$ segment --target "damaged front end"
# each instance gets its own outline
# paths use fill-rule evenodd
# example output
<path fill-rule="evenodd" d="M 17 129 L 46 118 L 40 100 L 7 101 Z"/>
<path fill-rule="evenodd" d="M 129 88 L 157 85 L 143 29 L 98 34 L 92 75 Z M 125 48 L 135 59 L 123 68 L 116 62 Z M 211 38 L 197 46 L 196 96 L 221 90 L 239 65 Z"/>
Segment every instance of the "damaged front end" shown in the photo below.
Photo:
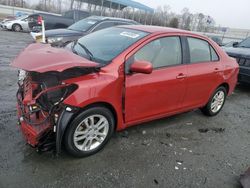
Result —
<path fill-rule="evenodd" d="M 77 113 L 78 109 L 74 107 L 66 106 L 62 102 L 77 89 L 77 85 L 67 83 L 66 80 L 75 77 L 77 77 L 97 71 L 97 68 L 91 67 L 90 68 L 84 67 L 80 68 L 73 68 L 60 72 L 52 71 L 43 73 L 19 71 L 19 79 L 18 83 L 19 87 L 17 94 L 17 98 L 18 120 L 23 134 L 27 143 L 34 147 L 36 147 L 38 151 L 48 151 L 46 150 L 56 149 L 57 153 L 60 152 L 62 137 L 65 130 L 72 117 Z"/>

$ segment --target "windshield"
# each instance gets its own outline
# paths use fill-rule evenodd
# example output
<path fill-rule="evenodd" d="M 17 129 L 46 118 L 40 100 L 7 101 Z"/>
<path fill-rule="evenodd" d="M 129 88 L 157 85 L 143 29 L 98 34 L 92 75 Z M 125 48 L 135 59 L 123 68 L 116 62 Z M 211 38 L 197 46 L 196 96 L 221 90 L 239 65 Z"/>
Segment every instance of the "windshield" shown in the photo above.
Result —
<path fill-rule="evenodd" d="M 80 31 L 86 31 L 97 22 L 99 21 L 98 19 L 88 18 L 87 19 L 83 19 L 75 23 L 68 27 L 68 29 Z"/>
<path fill-rule="evenodd" d="M 250 38 L 246 38 L 246 39 L 239 43 L 238 47 L 250 48 Z"/>
<path fill-rule="evenodd" d="M 112 27 L 114 28 L 109 28 L 98 31 L 85 36 L 79 39 L 77 43 L 75 43 L 71 44 L 72 51 L 79 55 L 92 60 L 99 63 L 103 65 L 105 65 L 112 61 L 112 59 L 113 59 L 130 46 L 139 40 L 148 35 L 148 33 L 141 31 L 123 28 L 118 28 Z"/>
<path fill-rule="evenodd" d="M 29 16 L 27 15 L 23 15 L 25 16 L 18 17 L 15 19 L 20 20 L 25 19 Z"/>

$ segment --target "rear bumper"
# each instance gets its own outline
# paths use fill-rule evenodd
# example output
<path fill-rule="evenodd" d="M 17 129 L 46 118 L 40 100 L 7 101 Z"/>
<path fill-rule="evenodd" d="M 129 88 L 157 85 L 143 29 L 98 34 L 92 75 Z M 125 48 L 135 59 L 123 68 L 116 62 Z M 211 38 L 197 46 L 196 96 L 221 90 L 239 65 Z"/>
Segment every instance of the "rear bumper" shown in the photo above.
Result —
<path fill-rule="evenodd" d="M 244 67 L 240 66 L 240 72 L 239 70 L 238 80 L 239 82 L 250 83 L 250 67 Z"/>

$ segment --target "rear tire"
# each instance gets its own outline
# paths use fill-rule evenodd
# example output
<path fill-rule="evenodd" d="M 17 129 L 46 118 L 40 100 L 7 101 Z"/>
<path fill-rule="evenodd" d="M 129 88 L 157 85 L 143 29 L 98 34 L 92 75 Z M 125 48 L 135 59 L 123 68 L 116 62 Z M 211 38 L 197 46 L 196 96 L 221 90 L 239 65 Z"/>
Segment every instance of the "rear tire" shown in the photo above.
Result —
<path fill-rule="evenodd" d="M 22 29 L 21 25 L 17 24 L 15 24 L 12 26 L 12 30 L 16 32 L 18 32 L 22 31 Z"/>
<path fill-rule="evenodd" d="M 94 154 L 101 150 L 110 139 L 114 131 L 115 124 L 114 117 L 111 111 L 104 107 L 94 107 L 87 109 L 78 115 L 67 128 L 64 138 L 64 142 L 66 150 L 72 155 L 76 157 L 86 157 Z"/>
<path fill-rule="evenodd" d="M 205 107 L 201 108 L 201 112 L 202 111 L 204 115 L 210 116 L 214 116 L 218 114 L 220 112 L 224 105 L 226 99 L 227 93 L 227 91 L 225 87 L 221 86 L 217 88 L 209 100 Z"/>

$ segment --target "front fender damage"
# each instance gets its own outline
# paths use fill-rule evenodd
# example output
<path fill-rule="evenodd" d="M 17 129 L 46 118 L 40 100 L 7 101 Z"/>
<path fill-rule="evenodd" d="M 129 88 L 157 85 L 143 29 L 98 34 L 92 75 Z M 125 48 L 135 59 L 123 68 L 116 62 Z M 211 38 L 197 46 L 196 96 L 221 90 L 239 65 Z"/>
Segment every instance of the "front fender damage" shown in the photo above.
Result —
<path fill-rule="evenodd" d="M 73 118 L 73 117 L 79 110 L 78 108 L 72 107 L 65 107 L 60 116 L 56 125 L 56 154 L 59 154 L 61 152 L 61 148 L 63 136 L 65 132 L 67 127 Z"/>

